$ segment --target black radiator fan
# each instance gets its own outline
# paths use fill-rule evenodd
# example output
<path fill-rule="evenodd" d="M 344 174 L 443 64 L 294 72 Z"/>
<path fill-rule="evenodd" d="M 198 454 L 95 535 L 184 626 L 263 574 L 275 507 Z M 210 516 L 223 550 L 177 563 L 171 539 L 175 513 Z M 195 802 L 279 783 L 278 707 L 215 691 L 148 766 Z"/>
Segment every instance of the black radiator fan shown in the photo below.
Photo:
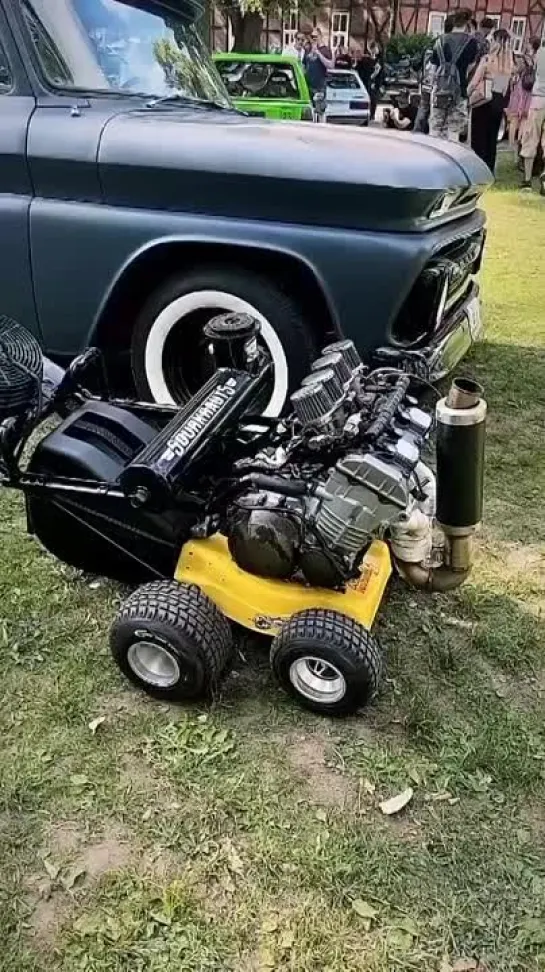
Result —
<path fill-rule="evenodd" d="M 40 400 L 43 366 L 43 359 L 40 345 L 34 336 L 22 326 L 10 318 L 0 315 L 0 421 L 17 416 L 34 407 Z"/>

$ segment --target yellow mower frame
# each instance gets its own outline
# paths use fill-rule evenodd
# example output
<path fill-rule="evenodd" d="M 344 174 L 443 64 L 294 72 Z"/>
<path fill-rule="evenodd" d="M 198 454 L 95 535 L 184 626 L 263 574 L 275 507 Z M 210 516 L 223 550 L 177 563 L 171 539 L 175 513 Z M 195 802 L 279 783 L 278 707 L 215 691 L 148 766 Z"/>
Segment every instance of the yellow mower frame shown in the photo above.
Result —
<path fill-rule="evenodd" d="M 183 547 L 175 572 L 175 580 L 185 584 L 195 584 L 210 598 L 227 618 L 253 631 L 272 636 L 277 635 L 285 622 L 296 613 L 309 609 L 330 609 L 340 612 L 370 630 L 374 621 L 392 571 L 391 559 L 388 547 L 382 540 L 373 540 L 362 561 L 359 577 L 342 591 L 311 587 L 292 581 L 276 580 L 253 575 L 241 569 L 231 557 L 226 538 L 219 533 L 208 538 L 188 541 Z"/>

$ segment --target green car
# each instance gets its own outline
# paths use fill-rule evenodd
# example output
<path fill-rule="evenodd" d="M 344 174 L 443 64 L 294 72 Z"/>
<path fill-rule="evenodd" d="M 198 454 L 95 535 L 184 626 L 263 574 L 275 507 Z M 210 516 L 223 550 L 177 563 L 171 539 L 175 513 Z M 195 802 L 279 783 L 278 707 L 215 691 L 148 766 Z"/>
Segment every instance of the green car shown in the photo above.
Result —
<path fill-rule="evenodd" d="M 305 121 L 312 121 L 314 117 L 311 100 L 303 68 L 297 58 L 278 54 L 259 54 L 219 53 L 214 55 L 214 61 L 229 94 L 236 108 L 249 114 L 274 119 Z"/>

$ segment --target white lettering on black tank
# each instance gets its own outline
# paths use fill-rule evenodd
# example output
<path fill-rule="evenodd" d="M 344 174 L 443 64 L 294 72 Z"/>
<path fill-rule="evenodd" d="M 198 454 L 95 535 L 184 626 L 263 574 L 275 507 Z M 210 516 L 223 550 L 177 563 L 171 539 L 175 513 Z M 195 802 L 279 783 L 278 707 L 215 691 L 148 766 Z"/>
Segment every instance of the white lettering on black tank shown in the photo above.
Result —
<path fill-rule="evenodd" d="M 175 434 L 168 441 L 165 450 L 159 459 L 158 464 L 170 464 L 175 458 L 182 459 L 187 449 L 191 444 L 220 412 L 225 404 L 234 396 L 237 388 L 237 382 L 235 378 L 229 378 L 223 385 L 219 385 L 196 410 L 193 414 Z"/>

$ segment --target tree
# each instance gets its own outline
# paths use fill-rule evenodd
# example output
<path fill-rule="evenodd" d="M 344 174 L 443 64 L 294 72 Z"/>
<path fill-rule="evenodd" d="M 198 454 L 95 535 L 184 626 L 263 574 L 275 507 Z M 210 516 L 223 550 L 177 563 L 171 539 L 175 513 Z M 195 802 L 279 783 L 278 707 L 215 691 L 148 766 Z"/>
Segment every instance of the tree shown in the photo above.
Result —
<path fill-rule="evenodd" d="M 261 38 L 265 17 L 269 12 L 276 17 L 283 17 L 296 6 L 301 14 L 315 10 L 321 1 L 301 0 L 297 3 L 284 0 L 232 0 L 219 0 L 218 6 L 229 20 L 234 38 L 233 50 L 248 53 L 261 51 Z"/>
<path fill-rule="evenodd" d="M 407 57 L 411 59 L 420 59 L 433 43 L 433 37 L 425 33 L 418 33 L 414 34 L 394 34 L 389 40 L 386 46 L 386 55 L 388 60 L 395 63 L 402 58 Z"/>

